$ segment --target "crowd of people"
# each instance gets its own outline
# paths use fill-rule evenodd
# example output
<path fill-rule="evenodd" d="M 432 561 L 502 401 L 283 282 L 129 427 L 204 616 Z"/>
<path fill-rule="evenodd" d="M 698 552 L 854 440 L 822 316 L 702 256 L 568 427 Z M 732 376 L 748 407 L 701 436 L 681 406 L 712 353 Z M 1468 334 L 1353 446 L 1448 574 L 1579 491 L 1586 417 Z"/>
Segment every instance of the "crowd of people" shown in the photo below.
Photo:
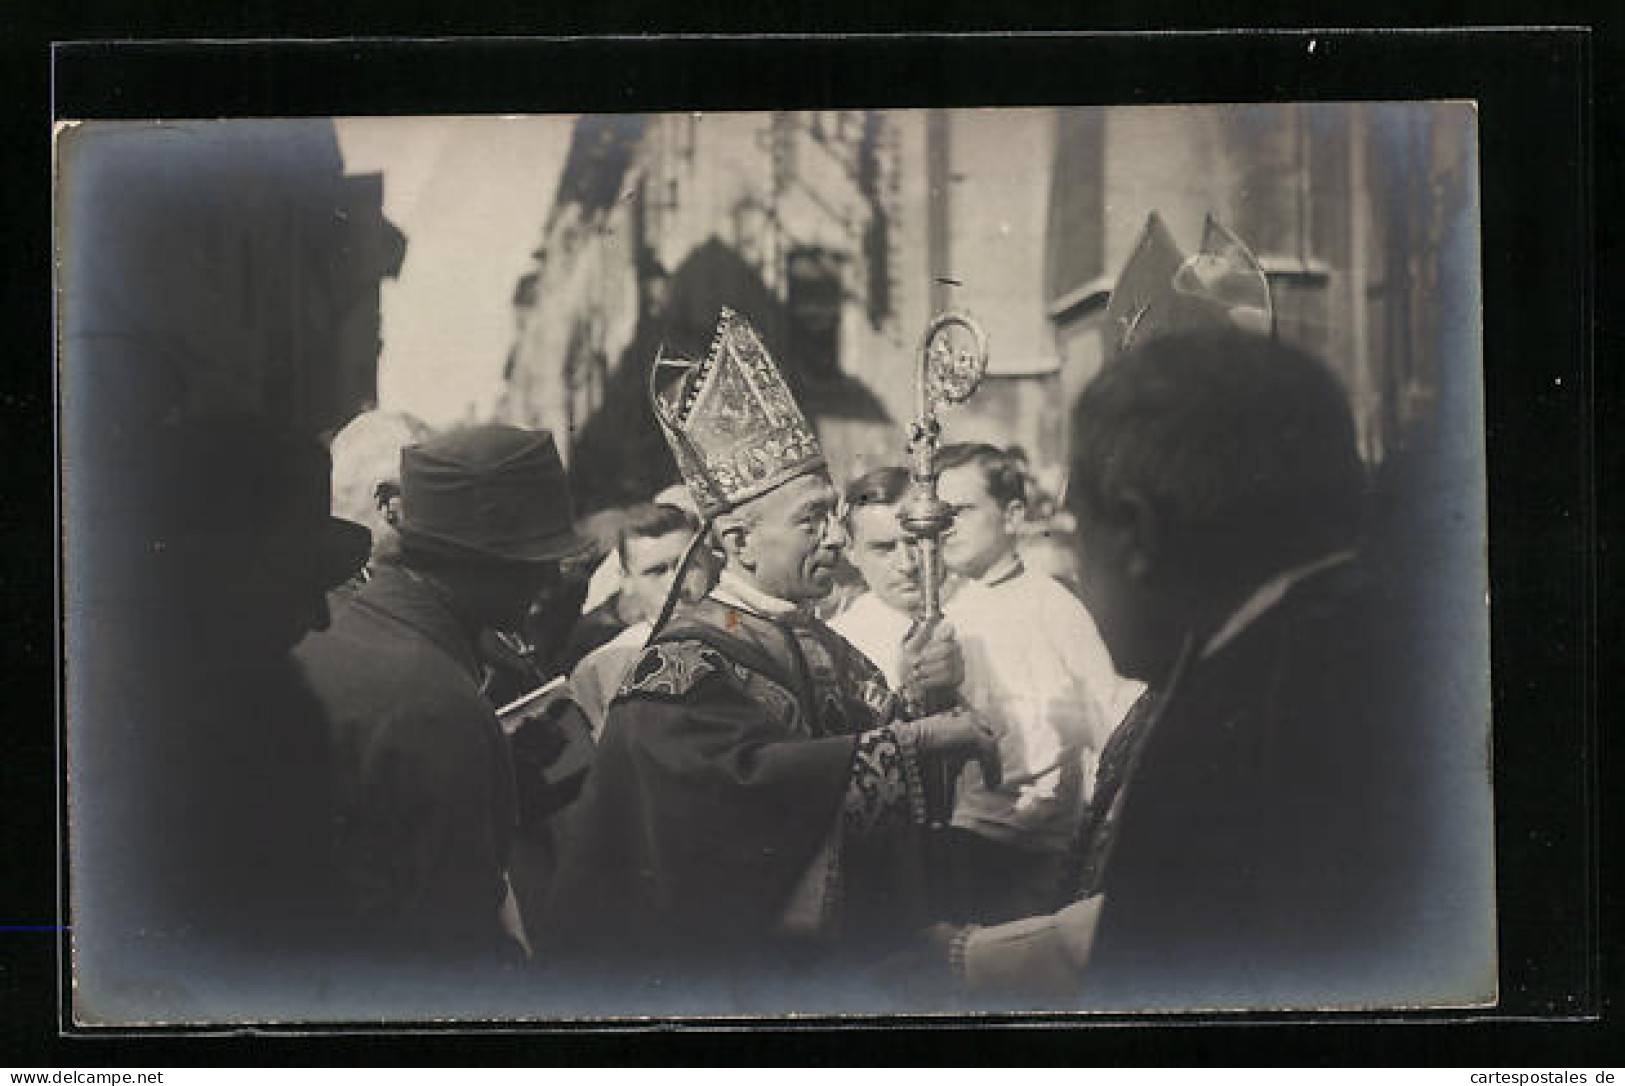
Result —
<path fill-rule="evenodd" d="M 1065 500 L 1066 536 L 1032 533 L 1030 478 L 1019 456 L 987 444 L 944 446 L 936 485 L 954 520 L 943 541 L 942 620 L 921 621 L 921 554 L 897 515 L 912 478 L 899 466 L 834 480 L 815 434 L 746 319 L 724 310 L 710 357 L 672 366 L 655 412 L 685 482 L 621 512 L 608 547 L 581 532 L 554 437 L 494 423 L 433 435 L 406 419 L 367 414 L 322 451 L 256 422 L 179 423 L 117 451 L 133 485 L 103 519 L 79 606 L 95 637 L 71 668 L 75 958 L 95 1007 L 141 1006 L 149 1020 L 320 1016 L 375 1005 L 413 1014 L 771 1013 L 782 1010 L 1250 1006 L 1290 1002 L 1304 977 L 1369 977 L 1413 943 L 1414 737 L 1398 673 L 1359 560 L 1364 473 L 1342 389 L 1323 364 L 1272 337 L 1216 321 L 1126 341 L 1075 407 Z"/>

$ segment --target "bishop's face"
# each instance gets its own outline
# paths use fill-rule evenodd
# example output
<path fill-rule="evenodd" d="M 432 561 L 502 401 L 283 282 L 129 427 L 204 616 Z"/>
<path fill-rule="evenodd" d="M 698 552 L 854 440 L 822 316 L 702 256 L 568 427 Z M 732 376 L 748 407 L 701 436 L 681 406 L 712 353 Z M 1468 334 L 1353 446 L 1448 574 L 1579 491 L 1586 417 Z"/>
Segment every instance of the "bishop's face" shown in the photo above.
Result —
<path fill-rule="evenodd" d="M 839 497 L 827 473 L 820 472 L 797 477 L 752 501 L 739 518 L 741 529 L 724 529 L 725 539 L 731 534 L 730 561 L 761 590 L 780 599 L 797 602 L 823 598 L 832 591 L 836 566 L 848 539 L 837 515 Z"/>

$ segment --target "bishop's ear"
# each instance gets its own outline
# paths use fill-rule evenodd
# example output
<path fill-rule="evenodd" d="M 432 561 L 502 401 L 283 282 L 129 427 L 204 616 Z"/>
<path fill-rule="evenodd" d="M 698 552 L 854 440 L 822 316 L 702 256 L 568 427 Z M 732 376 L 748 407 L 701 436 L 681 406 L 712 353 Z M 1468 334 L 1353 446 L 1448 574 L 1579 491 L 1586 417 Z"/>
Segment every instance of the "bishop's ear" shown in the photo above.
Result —
<path fill-rule="evenodd" d="M 718 518 L 713 530 L 713 538 L 716 543 L 716 552 L 729 563 L 737 565 L 745 569 L 754 569 L 754 561 L 750 547 L 750 526 L 741 518 L 725 515 Z"/>

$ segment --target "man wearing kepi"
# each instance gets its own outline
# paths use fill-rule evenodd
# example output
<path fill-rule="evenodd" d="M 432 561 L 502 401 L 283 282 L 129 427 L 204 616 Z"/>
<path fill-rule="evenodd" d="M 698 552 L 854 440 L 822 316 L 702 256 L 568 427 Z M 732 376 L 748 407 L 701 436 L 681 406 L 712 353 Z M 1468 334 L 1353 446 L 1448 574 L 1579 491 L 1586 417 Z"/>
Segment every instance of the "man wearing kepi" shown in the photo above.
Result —
<path fill-rule="evenodd" d="M 613 980 L 618 995 L 646 999 L 677 981 L 684 1008 L 732 992 L 736 1010 L 761 1009 L 778 985 L 796 986 L 903 930 L 920 915 L 910 901 L 915 827 L 923 816 L 920 759 L 950 750 L 993 760 L 997 739 L 975 715 L 961 711 L 905 722 L 883 677 L 866 658 L 811 614 L 809 605 L 831 591 L 834 566 L 846 541 L 821 446 L 756 334 L 743 319 L 724 309 L 709 358 L 698 364 L 657 361 L 656 375 L 678 373 L 671 390 L 656 389 L 656 409 L 676 460 L 725 558 L 719 583 L 707 598 L 678 606 L 637 661 L 610 707 L 594 772 L 573 820 L 556 890 L 543 929 L 555 964 Z M 952 679 L 951 647 L 931 642 L 916 647 L 922 671 Z"/>
<path fill-rule="evenodd" d="M 565 473 L 550 434 L 491 425 L 457 431 L 402 451 L 399 561 L 376 572 L 334 615 L 330 629 L 306 640 L 297 653 L 332 730 L 338 811 L 337 840 L 348 924 L 358 953 L 382 964 L 493 965 L 515 958 L 519 928 L 504 872 L 517 815 L 514 770 L 506 738 L 480 688 L 481 663 L 476 644 L 481 630 L 515 629 L 536 594 L 557 578 L 559 561 L 588 547 L 574 529 Z"/>

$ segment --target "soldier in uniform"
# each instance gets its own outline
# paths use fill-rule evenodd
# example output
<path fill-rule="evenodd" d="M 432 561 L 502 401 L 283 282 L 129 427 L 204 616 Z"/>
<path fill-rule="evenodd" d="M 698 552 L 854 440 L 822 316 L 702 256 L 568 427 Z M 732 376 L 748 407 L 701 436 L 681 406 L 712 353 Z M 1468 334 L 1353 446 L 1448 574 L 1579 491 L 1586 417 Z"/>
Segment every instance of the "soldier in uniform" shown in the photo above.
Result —
<path fill-rule="evenodd" d="M 647 1004 L 668 990 L 682 1010 L 761 1011 L 786 997 L 798 1005 L 825 981 L 856 976 L 844 966 L 920 920 L 915 828 L 924 818 L 920 761 L 941 751 L 981 756 L 995 773 L 997 737 L 980 719 L 963 710 L 909 721 L 876 666 L 810 612 L 827 593 L 846 540 L 821 446 L 757 335 L 744 320 L 724 308 L 709 356 L 699 364 L 656 361 L 656 374 L 677 372 L 669 388 L 654 388 L 656 415 L 724 562 L 718 585 L 703 600 L 679 604 L 655 632 L 610 705 L 594 770 L 572 822 L 538 952 L 574 978 L 612 981 L 616 1009 Z M 920 639 L 902 673 L 919 675 L 923 687 L 956 686 L 963 668 L 951 643 Z M 590 998 L 586 984 L 571 985 L 579 998 Z"/>

